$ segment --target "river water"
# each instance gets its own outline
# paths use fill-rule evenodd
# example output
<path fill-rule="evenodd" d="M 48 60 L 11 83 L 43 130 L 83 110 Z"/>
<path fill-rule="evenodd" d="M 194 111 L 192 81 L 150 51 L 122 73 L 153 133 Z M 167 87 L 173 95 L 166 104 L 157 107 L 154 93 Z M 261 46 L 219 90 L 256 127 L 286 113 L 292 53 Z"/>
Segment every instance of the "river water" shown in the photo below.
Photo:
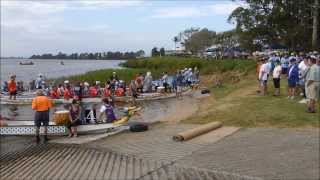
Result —
<path fill-rule="evenodd" d="M 49 60 L 39 59 L 35 60 L 23 59 L 1 59 L 0 62 L 1 62 L 0 66 L 1 78 L 0 76 L 1 84 L 9 78 L 10 74 L 16 74 L 17 78 L 17 81 L 21 81 L 28 82 L 35 79 L 39 73 L 43 74 L 47 78 L 53 78 L 78 74 L 82 74 L 89 71 L 101 69 L 112 68 L 120 68 L 119 63 L 124 61 L 119 60 Z M 19 62 L 25 62 L 27 61 L 32 61 L 35 65 L 20 65 Z M 63 61 L 64 65 L 59 64 Z"/>

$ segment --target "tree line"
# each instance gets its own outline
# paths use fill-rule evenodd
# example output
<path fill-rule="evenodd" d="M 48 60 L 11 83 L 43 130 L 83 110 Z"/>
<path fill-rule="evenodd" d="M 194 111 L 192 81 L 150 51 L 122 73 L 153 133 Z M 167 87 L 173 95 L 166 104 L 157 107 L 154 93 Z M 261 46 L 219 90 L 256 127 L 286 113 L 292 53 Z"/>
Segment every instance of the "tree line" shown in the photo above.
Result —
<path fill-rule="evenodd" d="M 319 32 L 319 0 L 232 0 L 246 4 L 237 8 L 229 15 L 228 22 L 236 25 L 236 28 L 232 30 L 218 33 L 212 30 L 205 28 L 189 28 L 181 32 L 172 39 L 175 44 L 176 50 L 178 46 L 184 47 L 185 51 L 195 54 L 203 53 L 207 48 L 212 47 L 224 51 L 235 49 L 251 52 L 256 51 L 260 51 L 266 48 L 280 48 L 295 51 L 302 51 L 319 50 L 319 40 L 318 36 Z"/>
<path fill-rule="evenodd" d="M 151 56 L 153 57 L 158 56 L 165 56 L 165 50 L 162 46 L 162 49 L 161 47 L 159 51 L 157 47 L 153 47 L 155 48 L 152 48 L 151 52 Z"/>
<path fill-rule="evenodd" d="M 140 50 L 136 52 L 118 52 L 120 51 L 114 52 L 109 52 L 111 51 L 106 52 L 86 53 L 77 53 L 67 54 L 60 52 L 57 54 L 56 55 L 48 53 L 48 54 L 37 55 L 33 55 L 28 59 L 82 59 L 99 60 L 103 60 L 122 59 L 134 59 L 138 58 L 143 57 L 145 56 L 145 52 L 142 50 Z"/>

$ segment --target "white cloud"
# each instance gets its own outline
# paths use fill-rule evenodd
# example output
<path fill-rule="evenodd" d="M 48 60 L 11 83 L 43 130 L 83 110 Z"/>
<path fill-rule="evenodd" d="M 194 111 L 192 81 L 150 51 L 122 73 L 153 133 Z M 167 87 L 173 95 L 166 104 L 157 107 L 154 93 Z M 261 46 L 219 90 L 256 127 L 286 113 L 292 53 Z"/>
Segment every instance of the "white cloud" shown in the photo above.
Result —
<path fill-rule="evenodd" d="M 194 17 L 205 16 L 206 14 L 206 13 L 199 9 L 191 7 L 174 7 L 172 8 L 167 8 L 159 9 L 155 10 L 154 14 L 150 17 L 153 18 L 177 18 L 190 17 Z"/>
<path fill-rule="evenodd" d="M 234 10 L 238 7 L 242 5 L 241 4 L 231 3 L 233 2 L 230 2 L 226 3 L 216 4 L 209 6 L 209 11 L 210 9 L 211 13 L 218 15 L 228 15 Z"/>
<path fill-rule="evenodd" d="M 102 1 L 100 0 L 96 1 L 92 0 L 94 1 L 75 1 L 74 4 L 75 6 L 76 4 L 77 8 L 91 9 L 111 8 L 120 8 L 132 6 L 136 6 L 140 5 L 144 3 L 144 1 L 132 0 L 125 1 L 123 0 L 112 0 Z"/>
<path fill-rule="evenodd" d="M 226 15 L 230 14 L 233 10 L 240 6 L 243 6 L 244 4 L 235 3 L 231 2 L 227 2 L 221 3 L 220 1 L 220 3 L 209 5 L 204 5 L 196 7 L 192 6 L 178 7 L 164 7 L 157 9 L 152 13 L 154 14 L 148 17 L 151 18 L 165 19 L 169 18 L 181 18 L 196 17 L 200 17 L 214 15 Z"/>

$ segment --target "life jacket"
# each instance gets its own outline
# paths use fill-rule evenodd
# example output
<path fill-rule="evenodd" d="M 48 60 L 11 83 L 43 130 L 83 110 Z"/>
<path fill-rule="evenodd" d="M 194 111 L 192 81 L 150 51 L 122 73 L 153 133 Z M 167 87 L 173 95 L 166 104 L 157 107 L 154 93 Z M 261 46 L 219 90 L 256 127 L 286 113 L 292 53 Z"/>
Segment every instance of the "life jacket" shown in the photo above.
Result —
<path fill-rule="evenodd" d="M 89 93 L 91 97 L 94 97 L 98 96 L 98 92 L 96 88 L 97 87 L 92 86 L 94 87 L 90 87 L 89 89 Z"/>
<path fill-rule="evenodd" d="M 50 97 L 54 99 L 55 99 L 59 98 L 59 94 L 57 90 L 51 90 L 50 93 Z"/>
<path fill-rule="evenodd" d="M 115 92 L 116 96 L 124 96 L 124 89 L 122 88 L 117 88 Z"/>
<path fill-rule="evenodd" d="M 109 97 L 111 94 L 109 89 L 107 88 L 105 88 L 104 91 L 104 95 L 105 97 Z"/>
<path fill-rule="evenodd" d="M 65 99 L 69 99 L 73 97 L 72 96 L 71 93 L 69 89 L 65 88 L 64 93 L 64 97 Z"/>
<path fill-rule="evenodd" d="M 8 83 L 8 90 L 9 92 L 13 92 L 17 90 L 17 85 L 15 81 L 14 80 L 10 80 Z"/>

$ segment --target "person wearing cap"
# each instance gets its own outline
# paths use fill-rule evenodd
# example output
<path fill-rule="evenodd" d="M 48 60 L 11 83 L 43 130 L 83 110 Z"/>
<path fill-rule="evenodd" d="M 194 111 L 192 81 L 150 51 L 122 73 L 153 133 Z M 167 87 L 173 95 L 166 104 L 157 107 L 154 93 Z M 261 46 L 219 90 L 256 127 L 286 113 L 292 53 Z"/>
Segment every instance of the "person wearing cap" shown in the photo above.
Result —
<path fill-rule="evenodd" d="M 290 59 L 290 64 L 291 64 L 289 68 L 287 77 L 288 81 L 288 98 L 293 99 L 295 98 L 295 94 L 297 83 L 299 80 L 299 72 L 298 67 L 296 63 L 296 59 L 295 58 L 291 58 L 293 59 Z"/>
<path fill-rule="evenodd" d="M 10 80 L 8 82 L 8 91 L 10 96 L 9 99 L 11 100 L 13 96 L 14 101 L 16 99 L 17 91 L 17 85 L 16 80 L 15 82 L 16 77 L 17 76 L 14 75 L 10 76 Z"/>
<path fill-rule="evenodd" d="M 308 107 L 307 112 L 311 113 L 315 113 L 315 105 L 317 100 L 318 100 L 320 92 L 320 67 L 315 63 L 317 63 L 317 59 L 312 57 L 312 58 L 309 59 L 309 63 L 310 67 L 309 71 L 307 72 L 306 79 L 306 88 L 307 97 L 309 101 L 308 103 Z"/>
<path fill-rule="evenodd" d="M 35 117 L 34 121 L 36 128 L 36 142 L 39 143 L 40 141 L 39 131 L 40 129 L 41 124 L 43 124 L 44 128 L 44 141 L 46 142 L 48 141 L 47 132 L 47 127 L 49 124 L 49 113 L 51 106 L 52 108 L 52 103 L 50 99 L 48 97 L 44 96 L 44 94 L 42 90 L 37 90 L 36 95 L 37 95 L 32 101 L 32 109 L 35 110 Z"/>
<path fill-rule="evenodd" d="M 274 96 L 279 96 L 280 94 L 280 80 L 281 72 L 282 70 L 281 65 L 279 60 L 276 60 L 275 63 L 275 67 L 273 71 L 273 80 L 275 92 L 274 90 Z"/>

